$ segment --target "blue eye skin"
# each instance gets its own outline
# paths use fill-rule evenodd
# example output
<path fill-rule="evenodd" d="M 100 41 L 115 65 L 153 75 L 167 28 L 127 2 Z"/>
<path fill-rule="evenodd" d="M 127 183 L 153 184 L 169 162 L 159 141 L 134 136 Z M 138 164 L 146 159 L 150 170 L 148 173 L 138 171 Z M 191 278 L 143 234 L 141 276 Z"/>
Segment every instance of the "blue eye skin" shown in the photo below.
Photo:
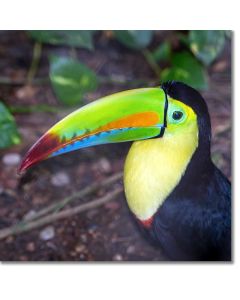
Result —
<path fill-rule="evenodd" d="M 187 119 L 188 114 L 187 113 L 183 108 L 178 105 L 174 104 L 170 104 L 168 111 L 168 120 L 169 124 L 176 124 L 176 125 L 183 122 Z"/>

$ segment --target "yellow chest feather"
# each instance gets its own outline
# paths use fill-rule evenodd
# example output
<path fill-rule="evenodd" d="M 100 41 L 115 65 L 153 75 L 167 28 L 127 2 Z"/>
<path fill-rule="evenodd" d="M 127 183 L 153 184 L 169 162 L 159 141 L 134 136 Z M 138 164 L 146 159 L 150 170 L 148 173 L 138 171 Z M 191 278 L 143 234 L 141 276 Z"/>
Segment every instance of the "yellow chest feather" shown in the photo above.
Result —
<path fill-rule="evenodd" d="M 156 212 L 170 193 L 176 187 L 185 171 L 192 156 L 197 147 L 198 141 L 198 135 L 195 127 L 194 130 L 186 135 L 180 133 L 174 136 L 165 133 L 164 138 L 159 138 L 134 142 L 129 152 L 125 163 L 124 172 L 124 187 L 127 200 L 130 210 L 141 220 L 147 220 Z"/>

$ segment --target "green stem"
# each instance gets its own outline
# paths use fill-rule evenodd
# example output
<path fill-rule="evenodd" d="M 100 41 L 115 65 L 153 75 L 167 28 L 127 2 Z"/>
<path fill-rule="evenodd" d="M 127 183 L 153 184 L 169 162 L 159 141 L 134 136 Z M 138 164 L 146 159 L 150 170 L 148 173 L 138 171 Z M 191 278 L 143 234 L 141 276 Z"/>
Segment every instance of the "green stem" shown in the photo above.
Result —
<path fill-rule="evenodd" d="M 43 112 L 56 113 L 63 110 L 62 108 L 54 107 L 56 106 L 51 106 L 44 104 L 39 104 L 35 105 L 25 106 L 20 106 L 16 105 L 8 106 L 9 109 L 11 113 L 24 113 L 22 114 L 28 113 Z"/>
<path fill-rule="evenodd" d="M 33 78 L 35 77 L 39 64 L 41 58 L 42 48 L 42 44 L 38 42 L 35 42 L 33 50 L 33 55 L 31 65 L 27 75 L 27 82 L 28 84 L 32 84 Z"/>
<path fill-rule="evenodd" d="M 149 79 L 141 79 L 129 80 L 116 77 L 112 76 L 113 77 L 99 76 L 99 80 L 101 84 L 111 84 L 122 85 L 127 84 L 131 86 L 139 85 L 144 84 L 144 85 L 149 84 Z M 16 86 L 20 85 L 26 85 L 28 82 L 24 79 L 12 79 L 8 77 L 6 77 L 0 76 L 0 85 L 12 85 Z M 31 84 L 34 85 L 38 85 L 49 84 L 50 82 L 49 78 L 45 77 L 46 78 L 36 78 L 32 80 Z"/>
<path fill-rule="evenodd" d="M 70 50 L 70 55 L 73 59 L 77 59 L 77 52 L 75 48 L 73 47 L 71 47 Z"/>
<path fill-rule="evenodd" d="M 156 62 L 153 57 L 152 53 L 147 49 L 143 49 L 142 52 L 143 55 L 151 68 L 157 77 L 158 79 L 160 76 L 161 70 Z"/>
<path fill-rule="evenodd" d="M 16 86 L 20 85 L 26 85 L 27 83 L 26 79 L 14 79 L 7 77 L 0 76 L 0 85 L 12 85 Z M 48 84 L 50 82 L 48 77 L 44 78 L 36 78 L 32 80 L 31 84 L 38 85 L 44 84 Z"/>
<path fill-rule="evenodd" d="M 122 85 L 126 84 L 130 86 L 145 85 L 149 83 L 149 80 L 147 79 L 142 79 L 128 80 L 124 78 L 118 77 L 117 76 L 105 77 L 101 76 L 100 78 L 99 76 L 99 80 L 101 84 L 111 84 Z"/>

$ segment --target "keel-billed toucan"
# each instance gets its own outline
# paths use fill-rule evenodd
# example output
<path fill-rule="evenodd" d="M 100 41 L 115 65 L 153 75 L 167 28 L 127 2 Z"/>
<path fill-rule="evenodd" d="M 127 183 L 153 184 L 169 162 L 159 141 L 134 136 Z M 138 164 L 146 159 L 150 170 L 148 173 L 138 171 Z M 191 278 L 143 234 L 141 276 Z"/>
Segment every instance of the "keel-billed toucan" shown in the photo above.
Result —
<path fill-rule="evenodd" d="M 205 102 L 201 95 L 194 89 L 182 83 L 173 81 L 162 84 L 161 88 L 144 88 L 126 91 L 107 96 L 87 105 L 72 113 L 56 124 L 35 143 L 26 155 L 20 167 L 20 171 L 25 170 L 34 164 L 42 160 L 81 148 L 101 144 L 129 141 L 134 141 L 127 156 L 124 169 L 124 187 L 127 201 L 131 211 L 144 231 L 166 252 L 170 259 L 177 260 L 231 260 L 231 188 L 230 183 L 217 167 L 213 164 L 210 153 L 211 133 L 211 127 L 209 113 Z"/>

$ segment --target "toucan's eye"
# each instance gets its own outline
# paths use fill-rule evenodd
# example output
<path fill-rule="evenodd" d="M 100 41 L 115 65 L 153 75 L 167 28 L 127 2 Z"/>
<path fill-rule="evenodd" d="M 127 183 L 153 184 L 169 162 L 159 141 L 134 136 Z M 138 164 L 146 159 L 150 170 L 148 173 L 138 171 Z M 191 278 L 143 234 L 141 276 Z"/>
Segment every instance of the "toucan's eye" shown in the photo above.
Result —
<path fill-rule="evenodd" d="M 177 105 L 173 103 L 171 103 L 168 109 L 168 116 L 167 123 L 172 124 L 180 124 L 184 122 L 187 118 L 187 113 L 184 109 L 184 108 L 179 105 Z"/>
<path fill-rule="evenodd" d="M 183 116 L 183 112 L 179 111 L 174 111 L 172 115 L 173 120 L 177 121 L 181 120 Z"/>

